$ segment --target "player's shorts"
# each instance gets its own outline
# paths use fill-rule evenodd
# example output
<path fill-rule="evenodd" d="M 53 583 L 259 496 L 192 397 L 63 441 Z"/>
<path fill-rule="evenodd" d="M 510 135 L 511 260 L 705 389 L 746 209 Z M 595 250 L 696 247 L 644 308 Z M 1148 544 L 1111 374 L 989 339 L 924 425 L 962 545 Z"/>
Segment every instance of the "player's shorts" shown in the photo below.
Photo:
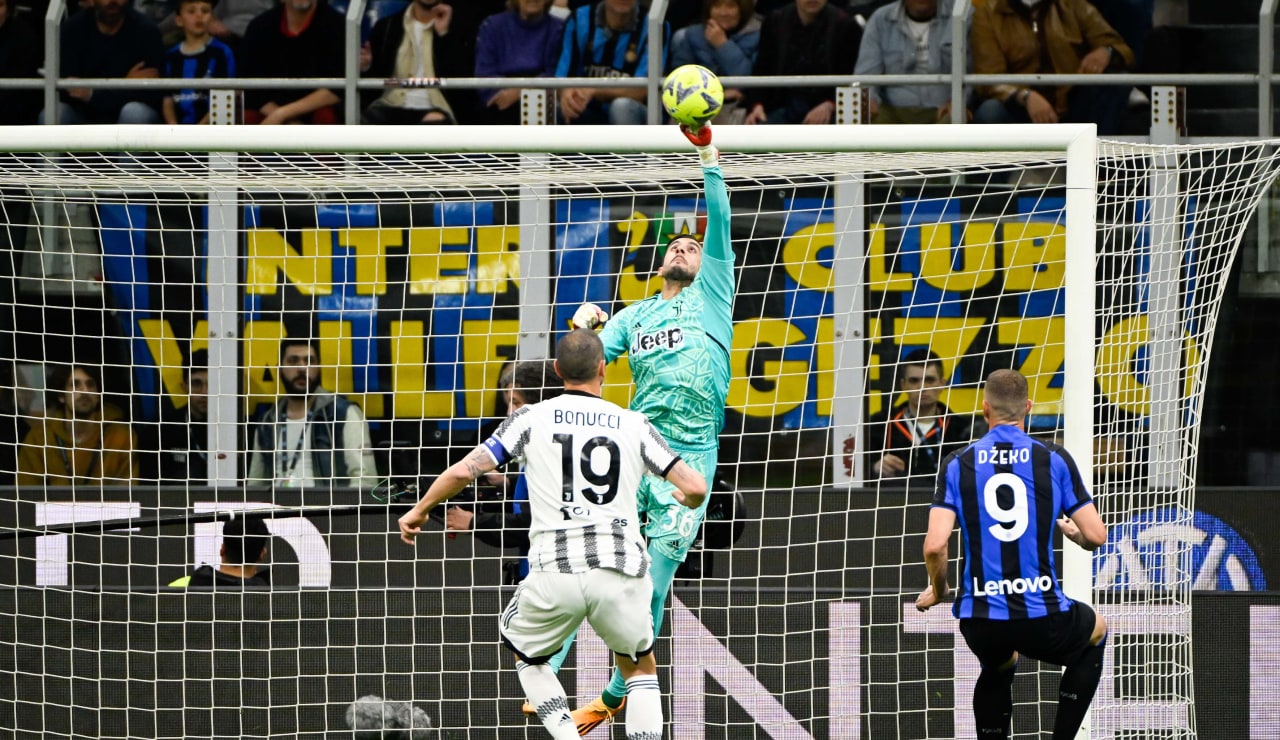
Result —
<path fill-rule="evenodd" d="M 979 618 L 960 619 L 960 631 L 969 647 L 982 665 L 996 667 L 1008 661 L 1014 651 L 1040 661 L 1063 666 L 1075 665 L 1089 647 L 1096 620 L 1094 609 L 1085 604 L 1074 602 L 1068 611 L 1031 619 L 1002 620 Z"/>
<path fill-rule="evenodd" d="M 697 537 L 707 507 L 711 497 L 707 495 L 699 509 L 690 509 L 677 502 L 673 494 L 677 487 L 663 479 L 648 475 L 643 477 L 637 493 L 638 507 L 646 519 L 644 533 L 650 542 L 650 550 L 655 549 L 666 557 L 676 562 L 683 562 Z M 709 489 L 713 482 L 718 461 L 718 450 L 688 451 L 673 447 L 685 463 L 704 476 Z"/>
<path fill-rule="evenodd" d="M 521 583 L 501 615 L 500 632 L 504 644 L 526 663 L 535 664 L 546 662 L 560 650 L 566 640 L 585 619 L 613 652 L 635 660 L 652 651 L 654 643 L 653 622 L 649 606 L 652 599 L 653 585 L 649 575 L 635 577 L 604 569 L 594 569 L 586 572 L 573 574 L 533 571 Z"/>

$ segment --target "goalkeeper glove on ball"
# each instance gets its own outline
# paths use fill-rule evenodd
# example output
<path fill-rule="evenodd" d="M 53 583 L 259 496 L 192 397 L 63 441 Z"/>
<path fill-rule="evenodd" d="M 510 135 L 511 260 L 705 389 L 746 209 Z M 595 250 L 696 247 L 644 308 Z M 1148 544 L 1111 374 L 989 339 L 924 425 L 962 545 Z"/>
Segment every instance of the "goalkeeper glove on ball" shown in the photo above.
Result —
<path fill-rule="evenodd" d="M 706 123 L 695 129 L 682 124 L 679 129 L 691 143 L 696 147 L 703 166 L 710 167 L 718 164 L 719 152 L 712 144 L 712 129 L 710 123 Z"/>
<path fill-rule="evenodd" d="M 609 318 L 609 314 L 594 303 L 583 303 L 575 312 L 570 320 L 570 328 L 575 329 L 586 329 L 593 330 L 603 325 Z"/>

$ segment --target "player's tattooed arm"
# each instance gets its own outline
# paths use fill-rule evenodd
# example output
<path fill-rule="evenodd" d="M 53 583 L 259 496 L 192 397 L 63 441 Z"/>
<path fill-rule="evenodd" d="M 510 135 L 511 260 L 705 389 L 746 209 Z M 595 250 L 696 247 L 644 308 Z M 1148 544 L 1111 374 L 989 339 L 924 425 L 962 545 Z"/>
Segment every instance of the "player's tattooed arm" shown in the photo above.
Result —
<path fill-rule="evenodd" d="M 677 460 L 665 476 L 666 480 L 676 486 L 677 490 L 672 495 L 678 503 L 690 508 L 697 508 L 702 505 L 708 490 L 707 482 L 704 476 L 682 460 Z"/>
<path fill-rule="evenodd" d="M 418 503 L 399 520 L 401 539 L 407 543 L 412 544 L 431 510 L 437 505 L 455 496 L 478 477 L 497 468 L 497 462 L 482 444 L 475 448 L 462 460 L 453 465 L 445 471 L 434 481 Z"/>

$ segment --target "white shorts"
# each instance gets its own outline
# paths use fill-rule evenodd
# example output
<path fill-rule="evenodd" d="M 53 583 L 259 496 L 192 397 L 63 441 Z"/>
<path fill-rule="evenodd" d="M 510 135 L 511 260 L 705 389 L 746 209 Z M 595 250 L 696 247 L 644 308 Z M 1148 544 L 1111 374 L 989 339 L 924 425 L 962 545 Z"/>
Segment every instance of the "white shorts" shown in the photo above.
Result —
<path fill-rule="evenodd" d="M 613 652 L 635 660 L 651 651 L 654 643 L 652 616 L 650 610 L 653 588 L 650 576 L 632 577 L 610 570 L 595 569 L 577 574 L 533 571 L 519 585 L 500 618 L 500 633 L 504 643 L 524 661 L 530 663 L 544 662 L 559 651 L 565 641 L 585 619 Z"/>

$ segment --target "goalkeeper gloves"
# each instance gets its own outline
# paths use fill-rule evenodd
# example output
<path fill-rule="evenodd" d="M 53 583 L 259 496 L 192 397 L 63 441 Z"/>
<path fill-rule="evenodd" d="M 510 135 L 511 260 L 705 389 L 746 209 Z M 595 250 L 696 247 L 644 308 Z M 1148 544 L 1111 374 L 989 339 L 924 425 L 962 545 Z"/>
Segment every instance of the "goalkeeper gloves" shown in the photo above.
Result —
<path fill-rule="evenodd" d="M 706 123 L 695 129 L 683 124 L 679 128 L 685 136 L 697 149 L 703 167 L 710 167 L 718 165 L 719 152 L 712 144 L 712 131 L 710 123 Z"/>
<path fill-rule="evenodd" d="M 609 314 L 594 303 L 583 303 L 575 312 L 569 322 L 572 329 L 586 329 L 593 330 L 603 325 L 609 318 Z"/>

